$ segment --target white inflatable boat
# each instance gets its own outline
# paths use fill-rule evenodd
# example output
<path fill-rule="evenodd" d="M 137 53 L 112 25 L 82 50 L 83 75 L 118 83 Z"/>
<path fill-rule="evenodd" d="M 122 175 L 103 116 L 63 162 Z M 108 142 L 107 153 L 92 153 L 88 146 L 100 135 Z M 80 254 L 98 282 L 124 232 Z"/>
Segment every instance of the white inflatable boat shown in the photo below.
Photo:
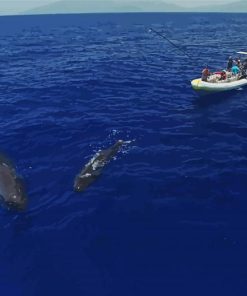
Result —
<path fill-rule="evenodd" d="M 217 92 L 228 91 L 241 88 L 246 85 L 247 85 L 247 78 L 237 79 L 235 78 L 231 79 L 221 80 L 213 82 L 206 82 L 201 80 L 201 78 L 197 78 L 199 79 L 195 79 L 191 82 L 192 88 L 202 94 L 208 94 Z"/>
<path fill-rule="evenodd" d="M 192 80 L 191 83 L 193 89 L 198 92 L 199 95 L 203 95 L 210 94 L 218 92 L 228 91 L 236 89 L 239 89 L 245 86 L 247 86 L 247 79 L 246 74 L 244 77 L 242 74 L 234 75 L 230 72 L 225 72 L 225 79 L 221 79 L 221 75 L 218 74 L 218 72 L 212 74 L 208 77 L 207 81 L 202 81 L 202 79 L 200 78 Z M 237 52 L 238 54 L 247 55 L 247 52 Z"/>

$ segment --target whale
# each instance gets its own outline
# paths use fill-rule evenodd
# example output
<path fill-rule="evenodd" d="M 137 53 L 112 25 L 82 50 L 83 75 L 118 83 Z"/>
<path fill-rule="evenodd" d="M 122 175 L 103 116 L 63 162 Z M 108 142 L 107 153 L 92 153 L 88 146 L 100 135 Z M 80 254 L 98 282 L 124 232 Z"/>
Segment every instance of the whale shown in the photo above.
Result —
<path fill-rule="evenodd" d="M 22 177 L 18 176 L 14 167 L 12 164 L 5 156 L 1 155 L 0 158 L 0 203 L 3 207 L 8 209 L 9 210 L 13 210 L 22 211 L 26 209 L 27 203 L 27 197 L 25 192 Z"/>
<path fill-rule="evenodd" d="M 74 185 L 73 187 L 75 192 L 81 192 L 83 191 L 95 181 L 101 174 L 103 169 L 110 161 L 119 151 L 122 146 L 123 146 L 124 142 L 123 140 L 118 140 L 116 143 L 107 149 L 103 150 L 101 150 L 94 155 L 92 159 L 88 162 L 78 175 L 77 174 L 74 181 Z"/>

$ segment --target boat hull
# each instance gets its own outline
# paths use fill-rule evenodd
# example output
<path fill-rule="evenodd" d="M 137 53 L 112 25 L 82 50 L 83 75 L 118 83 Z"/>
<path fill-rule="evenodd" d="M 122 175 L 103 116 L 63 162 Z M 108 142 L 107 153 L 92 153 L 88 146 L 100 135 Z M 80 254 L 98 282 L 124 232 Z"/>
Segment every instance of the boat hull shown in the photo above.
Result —
<path fill-rule="evenodd" d="M 238 80 L 226 82 L 224 81 L 215 83 L 202 81 L 200 78 L 199 78 L 191 81 L 192 88 L 200 95 L 204 95 L 221 92 L 230 91 L 236 89 L 243 88 L 241 87 L 247 86 L 247 79 L 245 78 Z"/>

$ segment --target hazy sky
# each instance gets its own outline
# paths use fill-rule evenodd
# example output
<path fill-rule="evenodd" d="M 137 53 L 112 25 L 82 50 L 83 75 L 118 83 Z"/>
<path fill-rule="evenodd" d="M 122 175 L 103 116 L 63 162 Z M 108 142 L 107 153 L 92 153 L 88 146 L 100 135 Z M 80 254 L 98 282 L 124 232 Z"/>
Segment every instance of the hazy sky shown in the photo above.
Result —
<path fill-rule="evenodd" d="M 214 4 L 215 5 L 231 3 L 241 1 L 239 0 L 208 0 L 204 1 L 192 0 L 176 0 L 172 1 L 168 0 L 170 1 L 165 1 L 168 2 L 173 3 L 178 5 L 187 6 L 195 6 L 210 5 Z"/>
<path fill-rule="evenodd" d="M 57 0 L 0 0 L 0 14 L 12 14 L 21 12 L 38 6 L 42 6 L 47 4 L 50 3 L 59 1 Z M 204 1 L 192 0 L 157 0 L 160 1 L 186 6 L 200 6 L 203 4 L 209 5 L 214 4 L 219 4 L 235 2 L 240 1 L 238 0 L 208 0 Z M 115 0 L 113 1 L 120 2 L 125 2 L 125 0 Z M 141 1 L 143 0 L 134 0 L 137 1 Z M 155 0 L 150 0 L 150 2 L 154 1 Z M 77 0 L 80 1 L 84 1 L 82 0 Z M 145 0 L 143 1 L 148 1 L 149 0 Z M 128 0 L 129 3 L 130 0 Z M 90 0 L 93 1 L 95 0 Z M 103 1 L 105 0 L 100 0 Z"/>
<path fill-rule="evenodd" d="M 18 13 L 29 9 L 35 8 L 35 7 L 44 5 L 57 1 L 51 0 L 0 0 L 0 13 L 1 15 L 6 14 Z"/>

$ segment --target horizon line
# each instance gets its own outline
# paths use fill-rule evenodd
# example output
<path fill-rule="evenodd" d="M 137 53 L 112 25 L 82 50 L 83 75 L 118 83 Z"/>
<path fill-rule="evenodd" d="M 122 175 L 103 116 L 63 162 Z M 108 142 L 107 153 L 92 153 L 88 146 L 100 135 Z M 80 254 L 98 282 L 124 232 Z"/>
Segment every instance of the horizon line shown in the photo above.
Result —
<path fill-rule="evenodd" d="M 65 13 L 67 12 L 47 13 L 33 13 L 27 14 L 23 13 L 13 14 L 6 14 L 0 15 L 0 17 L 6 17 L 25 16 L 42 16 L 47 15 L 45 16 L 52 15 L 79 15 L 83 14 L 81 15 L 89 14 L 87 15 L 98 14 L 152 14 L 164 14 L 169 13 L 174 14 L 179 13 L 177 14 L 184 13 L 193 13 L 198 14 L 198 13 L 202 14 L 206 14 L 210 13 L 215 14 L 247 14 L 247 12 L 240 12 L 242 11 L 237 12 L 221 11 L 223 12 L 217 11 L 162 11 L 147 11 L 144 12 L 140 11 L 126 12 L 122 11 L 124 12 L 73 12 Z"/>

